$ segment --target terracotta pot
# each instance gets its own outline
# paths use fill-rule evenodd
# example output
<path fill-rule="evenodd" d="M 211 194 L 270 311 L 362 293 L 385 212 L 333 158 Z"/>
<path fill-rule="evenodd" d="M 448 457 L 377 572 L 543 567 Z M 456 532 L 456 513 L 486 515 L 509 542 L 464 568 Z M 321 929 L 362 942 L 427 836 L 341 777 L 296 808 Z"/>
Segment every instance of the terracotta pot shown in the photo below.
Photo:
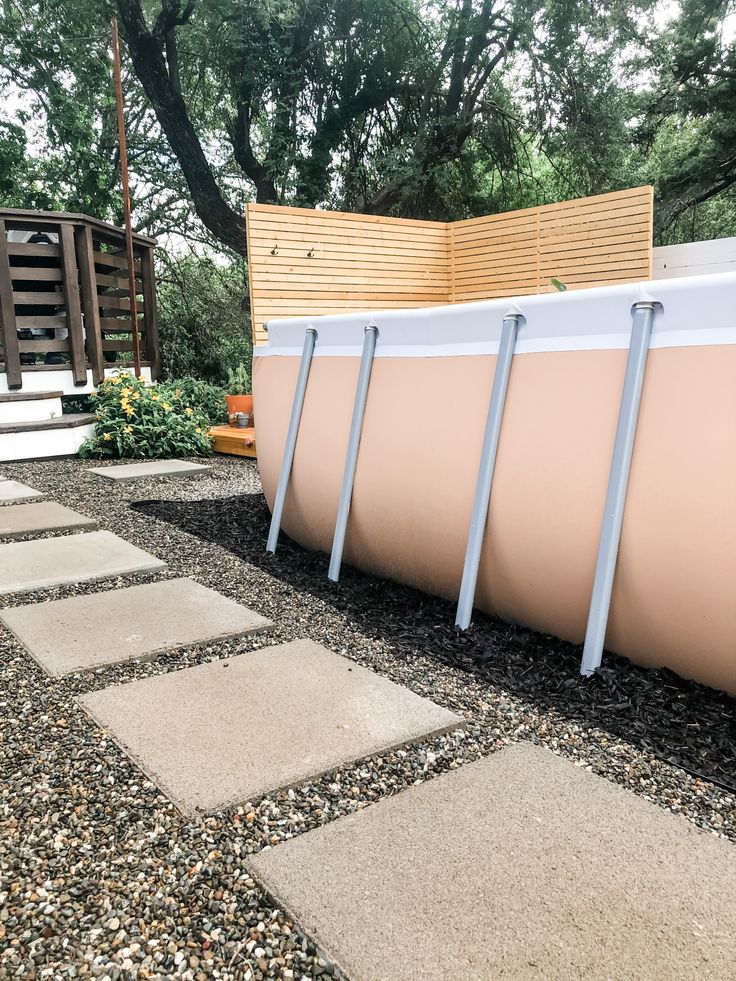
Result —
<path fill-rule="evenodd" d="M 227 406 L 228 415 L 230 416 L 238 412 L 252 414 L 253 408 L 253 396 L 249 394 L 247 395 L 226 395 L 225 398 Z"/>

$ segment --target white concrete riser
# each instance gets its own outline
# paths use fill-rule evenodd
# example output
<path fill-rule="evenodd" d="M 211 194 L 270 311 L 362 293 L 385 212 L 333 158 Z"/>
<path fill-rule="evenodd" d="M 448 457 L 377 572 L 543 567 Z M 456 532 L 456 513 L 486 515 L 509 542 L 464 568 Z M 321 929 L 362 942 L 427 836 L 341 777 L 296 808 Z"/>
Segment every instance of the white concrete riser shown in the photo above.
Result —
<path fill-rule="evenodd" d="M 90 425 L 63 429 L 54 429 L 26 432 L 0 434 L 0 462 L 58 456 L 75 455 L 83 441 L 93 434 L 94 427 Z"/>
<path fill-rule="evenodd" d="M 46 420 L 60 417 L 62 413 L 62 406 L 60 397 L 52 399 L 45 399 L 4 402 L 0 401 L 0 424 L 5 424 Z"/>
<path fill-rule="evenodd" d="M 23 371 L 21 392 L 38 392 L 61 391 L 66 395 L 85 395 L 94 389 L 91 370 L 87 370 L 87 384 L 79 386 L 75 385 L 71 369 L 60 369 L 51 371 Z M 8 389 L 7 376 L 4 372 L 0 372 L 0 395 L 14 390 Z M 142 372 L 147 381 L 151 381 L 150 367 L 143 367 Z M 105 371 L 106 377 L 114 373 L 114 368 L 110 368 Z"/>

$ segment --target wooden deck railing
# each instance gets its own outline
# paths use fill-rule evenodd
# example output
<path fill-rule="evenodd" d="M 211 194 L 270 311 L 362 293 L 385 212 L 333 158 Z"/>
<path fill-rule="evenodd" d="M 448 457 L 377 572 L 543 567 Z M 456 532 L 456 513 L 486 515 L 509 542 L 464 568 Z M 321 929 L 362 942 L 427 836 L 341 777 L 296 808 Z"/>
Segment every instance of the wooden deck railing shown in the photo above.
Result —
<path fill-rule="evenodd" d="M 76 385 L 86 385 L 88 368 L 96 385 L 102 380 L 106 367 L 130 365 L 133 348 L 130 319 L 131 302 L 123 230 L 85 215 L 0 209 L 0 354 L 9 389 L 22 388 L 24 372 L 38 367 L 38 358 L 47 364 L 58 364 L 71 370 Z M 159 344 L 156 304 L 153 239 L 138 235 L 134 237 L 134 259 L 136 270 L 136 305 L 142 357 L 157 378 L 159 363 Z"/>

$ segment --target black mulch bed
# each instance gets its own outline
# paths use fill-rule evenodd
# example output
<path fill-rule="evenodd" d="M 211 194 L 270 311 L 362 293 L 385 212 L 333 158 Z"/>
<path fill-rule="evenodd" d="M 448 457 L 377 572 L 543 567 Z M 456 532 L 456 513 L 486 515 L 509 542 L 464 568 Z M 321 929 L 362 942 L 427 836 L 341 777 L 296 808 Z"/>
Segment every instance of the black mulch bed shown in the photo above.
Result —
<path fill-rule="evenodd" d="M 363 635 L 388 642 L 397 657 L 422 653 L 473 675 L 562 718 L 606 731 L 671 764 L 733 791 L 736 787 L 736 732 L 733 698 L 666 671 L 642 669 L 608 652 L 600 672 L 591 679 L 579 678 L 581 648 L 522 627 L 510 625 L 476 612 L 473 627 L 461 635 L 454 629 L 455 605 L 408 587 L 385 581 L 343 566 L 339 586 L 327 581 L 327 556 L 306 551 L 283 536 L 276 557 L 264 554 L 270 514 L 261 494 L 222 499 L 195 501 L 143 501 L 131 505 L 135 510 L 167 522 L 206 541 L 217 544 L 293 587 L 331 605 L 354 624 Z"/>

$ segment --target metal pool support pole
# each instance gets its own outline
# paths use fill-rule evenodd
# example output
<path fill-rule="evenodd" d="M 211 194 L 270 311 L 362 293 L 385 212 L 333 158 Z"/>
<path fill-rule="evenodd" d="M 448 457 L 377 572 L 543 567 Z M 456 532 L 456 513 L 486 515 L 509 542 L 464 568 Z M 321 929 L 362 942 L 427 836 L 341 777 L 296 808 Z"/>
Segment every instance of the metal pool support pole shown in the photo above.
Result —
<path fill-rule="evenodd" d="M 354 406 L 349 436 L 335 528 L 328 572 L 328 579 L 334 582 L 339 582 L 340 570 L 351 501 L 363 420 L 378 331 L 377 325 L 367 325 L 365 329 L 363 348 L 358 376 Z"/>
<path fill-rule="evenodd" d="M 504 318 L 491 395 L 469 527 L 464 564 L 455 624 L 458 629 L 465 630 L 470 626 L 476 588 L 479 565 L 489 506 L 493 477 L 511 368 L 521 314 L 517 312 L 509 312 Z"/>
<path fill-rule="evenodd" d="M 627 490 L 654 313 L 654 303 L 650 300 L 637 302 L 634 306 L 631 335 L 608 485 L 581 667 L 581 675 L 590 677 L 601 664 L 624 513 Z"/>
<path fill-rule="evenodd" d="M 298 433 L 313 352 L 318 334 L 316 328 L 308 327 L 306 331 L 300 365 L 296 383 L 290 419 L 286 437 L 283 456 L 272 513 L 266 549 L 266 553 L 275 554 L 280 530 L 282 515 L 292 468 Z"/>

